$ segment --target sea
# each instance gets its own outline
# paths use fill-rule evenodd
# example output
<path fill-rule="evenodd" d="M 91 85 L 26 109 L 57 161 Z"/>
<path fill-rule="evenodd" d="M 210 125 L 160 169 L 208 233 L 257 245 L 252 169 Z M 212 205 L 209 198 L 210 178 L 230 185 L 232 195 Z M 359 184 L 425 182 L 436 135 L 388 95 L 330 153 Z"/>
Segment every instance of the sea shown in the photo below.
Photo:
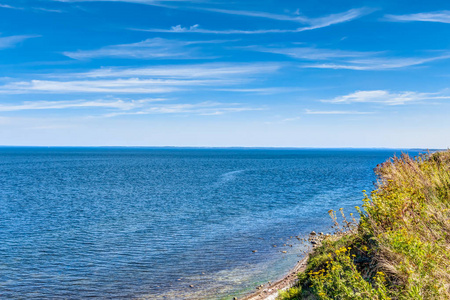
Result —
<path fill-rule="evenodd" d="M 311 246 L 304 240 L 311 231 L 330 233 L 334 231 L 328 211 L 342 208 L 348 217 L 362 204 L 363 190 L 372 191 L 377 180 L 373 169 L 390 157 L 404 153 L 416 156 L 419 150 L 385 149 L 262 149 L 126 148 L 0 147 L 0 299 L 84 299 L 90 297 L 104 299 L 231 299 L 254 291 L 256 286 L 280 278 L 289 271 Z"/>

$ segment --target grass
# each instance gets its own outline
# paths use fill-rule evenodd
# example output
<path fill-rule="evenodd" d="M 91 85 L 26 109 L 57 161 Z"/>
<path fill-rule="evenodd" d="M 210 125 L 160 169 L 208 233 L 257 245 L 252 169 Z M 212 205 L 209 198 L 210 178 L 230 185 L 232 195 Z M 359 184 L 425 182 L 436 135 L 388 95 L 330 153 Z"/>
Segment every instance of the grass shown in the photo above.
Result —
<path fill-rule="evenodd" d="M 337 228 L 339 234 L 325 240 L 310 256 L 305 272 L 299 274 L 299 282 L 297 286 L 280 294 L 279 300 L 306 299 L 450 299 L 450 151 L 443 151 L 412 158 L 406 155 L 395 157 L 377 167 L 375 171 L 378 177 L 376 189 L 369 194 L 364 191 L 363 208 L 356 207 L 360 215 L 360 220 L 347 221 L 342 211 L 342 227 Z M 337 227 L 338 225 L 336 212 L 329 211 Z"/>

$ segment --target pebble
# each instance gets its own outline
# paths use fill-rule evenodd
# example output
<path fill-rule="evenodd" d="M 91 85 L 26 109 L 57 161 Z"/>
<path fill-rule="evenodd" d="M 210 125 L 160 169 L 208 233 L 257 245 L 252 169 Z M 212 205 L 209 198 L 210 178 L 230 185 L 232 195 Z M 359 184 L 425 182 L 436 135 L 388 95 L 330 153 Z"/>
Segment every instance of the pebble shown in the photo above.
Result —
<path fill-rule="evenodd" d="M 314 232 L 313 230 L 310 234 L 311 236 L 315 236 L 316 234 L 315 230 Z"/>

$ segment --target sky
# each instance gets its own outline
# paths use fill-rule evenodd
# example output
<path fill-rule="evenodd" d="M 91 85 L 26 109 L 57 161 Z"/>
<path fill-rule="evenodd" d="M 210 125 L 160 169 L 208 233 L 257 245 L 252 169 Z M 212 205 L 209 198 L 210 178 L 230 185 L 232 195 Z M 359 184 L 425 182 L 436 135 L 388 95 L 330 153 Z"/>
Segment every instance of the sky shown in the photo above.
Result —
<path fill-rule="evenodd" d="M 394 1 L 304 0 L 300 1 L 266 0 L 253 1 L 185 0 L 0 0 L 0 145 L 35 146 L 174 146 L 215 147 L 356 147 L 421 148 L 449 148 L 450 142 L 450 1 Z"/>

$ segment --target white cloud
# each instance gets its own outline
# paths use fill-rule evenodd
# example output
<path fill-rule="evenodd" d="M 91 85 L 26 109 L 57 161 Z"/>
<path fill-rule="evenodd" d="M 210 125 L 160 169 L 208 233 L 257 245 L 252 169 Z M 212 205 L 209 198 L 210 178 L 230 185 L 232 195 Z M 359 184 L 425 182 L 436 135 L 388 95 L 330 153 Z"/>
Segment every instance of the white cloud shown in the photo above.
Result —
<path fill-rule="evenodd" d="M 284 124 L 284 123 L 297 121 L 301 119 L 300 117 L 293 117 L 291 118 L 287 118 L 281 119 L 274 121 L 267 121 L 263 123 L 266 124 L 270 124 L 268 125 L 275 124 Z"/>
<path fill-rule="evenodd" d="M 409 91 L 399 92 L 392 92 L 384 90 L 370 90 L 368 91 L 357 91 L 343 96 L 339 96 L 332 99 L 326 100 L 322 100 L 322 102 L 337 103 L 343 103 L 347 104 L 352 103 L 377 103 L 389 105 L 401 105 L 406 104 L 412 102 L 416 102 L 426 100 L 433 100 L 450 99 L 450 96 L 447 96 L 441 93 L 421 93 Z"/>
<path fill-rule="evenodd" d="M 40 7 L 35 7 L 31 8 L 32 10 L 39 11 L 54 13 L 63 13 L 64 11 L 56 9 L 52 9 Z"/>
<path fill-rule="evenodd" d="M 74 73 L 63 75 L 64 76 L 88 78 L 133 77 L 148 77 L 186 79 L 198 78 L 215 79 L 231 79 L 237 76 L 244 77 L 248 77 L 268 74 L 276 72 L 281 68 L 281 64 L 271 63 L 208 63 L 206 64 L 178 65 L 170 65 L 149 67 L 133 68 L 103 68 L 83 73 Z"/>
<path fill-rule="evenodd" d="M 254 17 L 264 18 L 276 20 L 296 22 L 306 24 L 310 23 L 311 19 L 303 16 L 295 15 L 287 15 L 277 14 L 265 12 L 251 11 L 233 10 L 213 8 L 199 8 L 202 10 L 220 13 L 227 14 Z"/>
<path fill-rule="evenodd" d="M 298 32 L 308 30 L 310 29 L 302 28 L 289 30 L 275 29 L 250 30 L 236 30 L 232 29 L 228 30 L 214 30 L 204 29 L 199 26 L 199 24 L 194 25 L 188 28 L 180 26 L 182 25 L 173 26 L 169 29 L 159 29 L 155 28 L 149 29 L 133 29 L 131 30 L 139 31 L 161 33 L 187 33 L 185 32 L 191 33 L 214 34 L 221 34 L 225 35 L 234 34 L 245 34 L 243 35 L 252 34 L 280 33 Z"/>
<path fill-rule="evenodd" d="M 387 57 L 381 58 L 372 58 L 358 59 L 348 60 L 344 62 L 330 63 L 322 63 L 306 65 L 302 66 L 304 68 L 311 68 L 334 69 L 363 70 L 385 70 L 401 68 L 420 65 L 430 62 L 440 60 L 446 59 L 450 58 L 449 54 L 439 55 L 439 56 L 424 58 L 417 57 L 403 58 Z"/>
<path fill-rule="evenodd" d="M 23 7 L 19 7 L 2 4 L 0 4 L 0 8 L 5 8 L 18 10 L 22 10 L 29 9 L 35 11 L 40 11 L 58 13 L 62 13 L 63 11 L 55 9 L 51 9 L 40 7 L 29 7 L 25 8 Z"/>
<path fill-rule="evenodd" d="M 364 8 L 351 9 L 347 11 L 316 18 L 311 18 L 303 16 L 295 15 L 286 15 L 263 12 L 252 11 L 232 10 L 223 9 L 207 8 L 200 8 L 198 9 L 209 11 L 227 14 L 254 17 L 264 18 L 282 21 L 288 21 L 305 24 L 311 25 L 313 27 L 323 27 L 339 23 L 350 21 L 368 14 L 372 13 L 374 9 L 363 7 Z"/>
<path fill-rule="evenodd" d="M 114 99 L 110 100 L 84 100 L 62 101 L 26 101 L 22 103 L 18 104 L 7 105 L 3 104 L 0 105 L 0 112 L 7 112 L 29 110 L 38 110 L 61 109 L 84 108 L 108 108 L 122 110 L 130 110 L 142 107 L 152 102 L 163 101 L 167 99 L 161 98 L 147 98 L 149 99 L 131 100 Z"/>
<path fill-rule="evenodd" d="M 216 91 L 230 92 L 243 93 L 254 93 L 264 95 L 286 93 L 302 91 L 306 90 L 302 88 L 301 88 L 279 87 L 269 87 L 265 88 L 225 88 L 213 89 Z"/>
<path fill-rule="evenodd" d="M 387 52 L 370 52 L 348 51 L 332 49 L 323 49 L 311 47 L 288 47 L 278 48 L 256 47 L 248 47 L 244 49 L 256 51 L 279 54 L 285 55 L 297 59 L 315 61 L 314 63 L 301 65 L 302 68 L 342 69 L 357 70 L 385 70 L 401 68 L 425 64 L 434 61 L 446 59 L 450 58 L 450 53 L 440 53 L 439 55 L 428 57 L 399 57 L 387 56 Z"/>
<path fill-rule="evenodd" d="M 322 111 L 312 110 L 306 109 L 305 112 L 306 114 L 317 115 L 360 115 L 373 114 L 373 112 L 369 112 L 353 111 L 332 110 L 330 111 Z"/>
<path fill-rule="evenodd" d="M 79 109 L 89 109 L 89 114 L 104 117 L 114 117 L 124 115 L 138 115 L 161 114 L 185 114 L 208 115 L 218 115 L 227 113 L 262 110 L 264 108 L 256 107 L 251 107 L 245 106 L 239 103 L 224 103 L 207 101 L 198 103 L 191 103 L 159 104 L 157 103 L 168 100 L 164 98 L 150 98 L 134 100 L 113 98 L 115 99 L 82 100 L 62 101 L 26 101 L 21 103 L 9 104 L 0 104 L 0 112 L 12 112 L 34 110 L 56 110 Z M 105 109 L 107 112 L 103 112 Z"/>
<path fill-rule="evenodd" d="M 245 49 L 257 51 L 280 54 L 292 57 L 297 59 L 316 60 L 344 59 L 366 57 L 376 55 L 382 52 L 367 52 L 349 51 L 329 49 L 323 49 L 311 47 L 297 47 L 291 48 L 287 47 L 281 48 L 250 47 L 249 47 Z"/>
<path fill-rule="evenodd" d="M 193 103 L 171 104 L 166 104 L 154 105 L 137 111 L 129 112 L 120 112 L 110 113 L 102 116 L 107 117 L 114 117 L 122 115 L 139 115 L 162 114 L 191 114 L 208 116 L 215 115 L 220 115 L 228 113 L 242 112 L 249 111 L 257 111 L 262 110 L 265 108 L 257 107 L 248 107 L 243 105 L 239 103 L 225 103 L 215 102 L 205 101 L 207 102 Z"/>
<path fill-rule="evenodd" d="M 18 44 L 26 40 L 32 38 L 36 38 L 41 36 L 38 35 L 18 35 L 14 36 L 0 37 L 0 49 L 12 48 L 16 46 Z"/>
<path fill-rule="evenodd" d="M 348 11 L 340 13 L 334 14 L 329 15 L 324 17 L 310 19 L 309 23 L 312 27 L 316 28 L 320 28 L 325 27 L 336 24 L 347 22 L 361 17 L 371 13 L 376 10 L 369 8 L 359 8 L 357 9 L 352 9 Z"/>
<path fill-rule="evenodd" d="M 450 23 L 450 11 L 444 10 L 442 11 L 432 12 L 401 15 L 387 15 L 386 14 L 385 19 L 390 21 L 405 22 L 416 21 L 429 22 Z"/>
<path fill-rule="evenodd" d="M 226 42 L 224 41 L 183 41 L 171 40 L 160 38 L 152 38 L 137 43 L 114 45 L 108 46 L 95 50 L 81 50 L 73 52 L 65 52 L 62 54 L 75 59 L 85 59 L 103 57 L 115 57 L 141 59 L 178 59 L 209 58 L 204 55 L 200 55 L 196 48 L 191 47 L 192 45 L 210 43 L 215 43 Z"/>
<path fill-rule="evenodd" d="M 227 30 L 217 30 L 203 29 L 198 24 L 188 27 L 183 27 L 180 25 L 174 26 L 169 29 L 132 29 L 135 30 L 150 32 L 171 33 L 187 33 L 222 34 L 255 34 L 278 33 L 293 33 L 317 29 L 330 26 L 336 24 L 347 22 L 361 17 L 374 11 L 373 9 L 365 8 L 352 9 L 342 13 L 332 14 L 324 17 L 314 18 L 281 15 L 262 12 L 244 11 L 240 11 L 220 9 L 200 8 L 202 10 L 212 11 L 229 14 L 249 16 L 252 17 L 259 17 L 285 21 L 289 21 L 307 24 L 308 26 L 292 29 L 271 29 L 249 30 L 237 30 L 233 29 Z"/>
<path fill-rule="evenodd" d="M 22 9 L 22 8 L 10 6 L 11 5 L 1 4 L 0 3 L 0 8 L 16 9 Z"/>
<path fill-rule="evenodd" d="M 158 5 L 159 3 L 170 2 L 189 2 L 187 3 L 196 2 L 204 2 L 200 0 L 199 1 L 193 0 L 54 0 L 52 1 L 60 2 L 64 2 L 68 3 L 75 2 L 121 2 L 132 3 L 150 5 Z"/>
<path fill-rule="evenodd" d="M 23 81 L 10 83 L 0 87 L 0 93 L 9 93 L 13 94 L 28 93 L 75 93 L 79 92 L 88 93 L 168 93 L 180 90 L 179 86 L 207 85 L 214 83 L 214 81 L 202 80 L 170 80 L 148 79 L 131 78 L 129 79 L 95 80 L 83 80 L 61 81 L 39 80 Z"/>
<path fill-rule="evenodd" d="M 266 64 L 207 64 L 175 66 L 161 66 L 155 67 L 122 69 L 118 68 L 99 69 L 83 73 L 50 74 L 44 79 L 35 79 L 28 81 L 10 81 L 0 87 L 0 93 L 5 94 L 48 93 L 130 93 L 134 94 L 147 93 L 171 93 L 183 90 L 188 91 L 201 89 L 216 89 L 221 86 L 240 85 L 251 81 L 257 78 L 277 71 L 281 66 L 270 63 Z M 55 80 L 48 80 L 47 77 L 56 78 Z"/>

